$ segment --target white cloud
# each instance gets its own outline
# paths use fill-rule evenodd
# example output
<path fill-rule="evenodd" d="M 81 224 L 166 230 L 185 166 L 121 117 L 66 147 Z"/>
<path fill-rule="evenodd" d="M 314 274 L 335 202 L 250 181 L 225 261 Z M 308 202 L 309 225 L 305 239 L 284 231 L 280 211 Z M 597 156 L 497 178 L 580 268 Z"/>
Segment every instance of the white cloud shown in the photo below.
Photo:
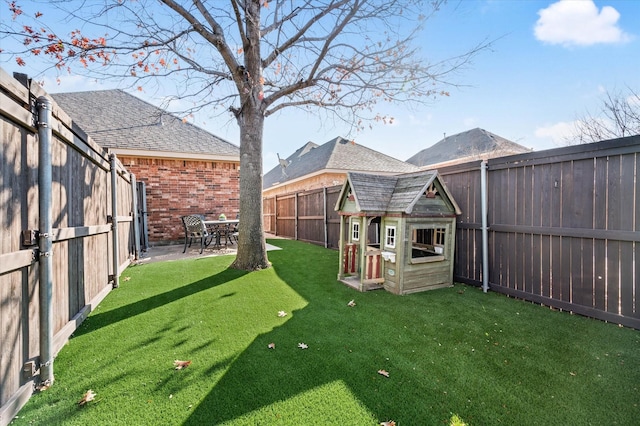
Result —
<path fill-rule="evenodd" d="M 547 139 L 551 141 L 554 145 L 567 145 L 567 138 L 569 138 L 575 130 L 575 122 L 559 122 L 554 124 L 548 125 L 544 127 L 538 127 L 534 133 L 537 138 Z"/>
<path fill-rule="evenodd" d="M 640 107 L 640 94 L 636 95 L 632 95 L 628 96 L 626 100 L 629 106 L 630 105 L 632 107 Z"/>
<path fill-rule="evenodd" d="M 538 12 L 539 18 L 535 25 L 534 32 L 537 39 L 544 42 L 566 46 L 587 46 L 602 43 L 622 43 L 630 40 L 631 36 L 618 27 L 617 23 L 620 17 L 619 11 L 610 6 L 604 6 L 600 11 L 592 0 L 577 1 L 573 0 L 561 0 Z"/>

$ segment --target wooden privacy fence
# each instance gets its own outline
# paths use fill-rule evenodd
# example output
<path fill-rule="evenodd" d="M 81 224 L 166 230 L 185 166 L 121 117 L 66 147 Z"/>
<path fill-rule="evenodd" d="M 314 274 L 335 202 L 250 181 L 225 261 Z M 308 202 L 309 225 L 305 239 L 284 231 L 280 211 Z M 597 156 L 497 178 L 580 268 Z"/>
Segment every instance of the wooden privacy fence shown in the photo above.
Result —
<path fill-rule="evenodd" d="M 626 138 L 492 159 L 487 162 L 488 283 L 491 290 L 561 309 L 640 329 L 640 135 Z M 280 196 L 265 199 L 265 226 L 267 231 L 282 236 L 337 248 L 339 230 L 331 226 L 339 220 L 333 209 L 341 186 Z M 440 174 L 462 211 L 457 222 L 454 280 L 480 286 L 483 280 L 482 259 L 481 161 L 438 169 Z M 326 223 L 326 234 L 320 231 Z"/>
<path fill-rule="evenodd" d="M 487 162 L 488 248 L 488 282 L 491 290 L 561 309 L 640 329 L 640 186 L 638 180 L 640 173 L 640 135 L 627 138 L 493 159 Z M 481 284 L 482 266 L 480 163 L 469 164 L 438 170 L 463 212 L 457 224 L 455 280 L 473 284 Z"/>
<path fill-rule="evenodd" d="M 118 277 L 139 249 L 135 217 L 137 196 L 135 177 L 126 171 L 115 157 L 91 141 L 47 96 L 43 90 L 27 81 L 18 82 L 0 69 L 0 219 L 1 223 L 0 244 L 0 425 L 7 425 L 41 382 L 53 379 L 53 360 L 56 354 L 87 315 L 118 283 Z"/>
<path fill-rule="evenodd" d="M 339 244 L 340 218 L 334 208 L 342 186 L 334 186 L 303 192 L 270 197 L 263 200 L 265 231 L 283 237 L 320 244 L 326 247 L 337 249 Z"/>

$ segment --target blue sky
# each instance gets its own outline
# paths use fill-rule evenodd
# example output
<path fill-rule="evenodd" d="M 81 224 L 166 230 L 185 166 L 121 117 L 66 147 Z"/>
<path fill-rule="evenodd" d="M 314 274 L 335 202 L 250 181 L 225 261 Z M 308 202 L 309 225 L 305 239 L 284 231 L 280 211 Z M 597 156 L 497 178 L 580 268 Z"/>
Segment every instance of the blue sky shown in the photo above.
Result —
<path fill-rule="evenodd" d="M 588 113 L 597 114 L 605 92 L 623 91 L 628 87 L 640 92 L 640 0 L 573 0 L 551 1 L 503 0 L 453 0 L 428 22 L 419 40 L 422 53 L 428 58 L 438 60 L 462 53 L 484 39 L 495 40 L 491 48 L 477 56 L 472 65 L 452 78 L 461 87 L 451 88 L 449 97 L 438 98 L 431 104 L 410 110 L 386 105 L 380 110 L 395 117 L 393 125 L 376 124 L 372 130 L 349 134 L 349 128 L 336 121 L 320 121 L 315 115 L 286 110 L 267 119 L 264 135 L 264 173 L 277 165 L 276 153 L 285 158 L 308 141 L 321 144 L 337 136 L 352 138 L 358 143 L 402 160 L 450 135 L 479 127 L 536 150 L 564 146 L 563 137 L 576 119 Z M 81 90 L 96 90 L 117 87 L 116 83 L 101 84 L 76 76 L 63 76 L 58 85 L 53 74 L 44 76 L 46 90 L 51 93 Z M 215 118 L 202 113 L 194 117 L 193 123 L 236 144 L 240 141 L 237 126 L 230 117 Z M 1 64 L 5 71 L 33 73 L 33 69 L 16 66 L 12 61 Z M 152 103 L 160 102 L 153 93 L 131 92 Z"/>

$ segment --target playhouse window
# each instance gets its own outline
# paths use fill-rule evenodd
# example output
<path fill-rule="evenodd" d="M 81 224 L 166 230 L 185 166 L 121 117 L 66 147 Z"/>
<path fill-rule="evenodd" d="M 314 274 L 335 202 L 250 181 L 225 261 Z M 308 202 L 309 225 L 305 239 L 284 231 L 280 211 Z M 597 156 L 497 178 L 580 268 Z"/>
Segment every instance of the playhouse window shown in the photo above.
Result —
<path fill-rule="evenodd" d="M 414 228 L 412 234 L 412 250 L 411 263 L 423 263 L 444 260 L 446 233 L 446 228 Z"/>
<path fill-rule="evenodd" d="M 385 229 L 385 246 L 388 248 L 395 248 L 396 232 L 396 227 L 394 226 L 386 226 Z"/>
<path fill-rule="evenodd" d="M 352 240 L 354 241 L 358 241 L 359 239 L 360 227 L 360 223 L 354 221 L 352 224 Z"/>

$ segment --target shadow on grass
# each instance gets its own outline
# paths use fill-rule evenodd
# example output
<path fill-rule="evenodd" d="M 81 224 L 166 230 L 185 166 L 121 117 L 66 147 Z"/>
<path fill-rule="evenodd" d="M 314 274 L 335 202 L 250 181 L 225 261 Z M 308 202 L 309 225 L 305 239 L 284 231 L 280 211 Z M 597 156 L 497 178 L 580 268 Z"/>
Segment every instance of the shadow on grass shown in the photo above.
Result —
<path fill-rule="evenodd" d="M 102 328 L 144 313 L 171 303 L 181 299 L 240 278 L 248 272 L 234 269 L 228 268 L 215 275 L 196 281 L 191 284 L 183 286 L 139 300 L 135 302 L 115 308 L 105 312 L 95 313 L 91 316 L 91 320 L 85 323 L 74 332 L 74 336 L 80 336 Z M 234 294 L 224 294 L 221 298 L 231 297 Z"/>
<path fill-rule="evenodd" d="M 291 313 L 291 318 L 281 326 L 256 338 L 253 342 L 232 364 L 221 379 L 186 421 L 184 425 L 219 424 L 241 418 L 263 408 L 268 413 L 257 415 L 267 424 L 302 424 L 312 422 L 310 411 L 317 410 L 318 401 L 301 405 L 297 418 L 292 418 L 290 408 L 279 406 L 299 397 L 314 400 L 313 392 L 321 392 L 322 405 L 326 404 L 327 414 L 346 424 L 367 424 L 376 418 L 388 420 L 387 416 L 395 412 L 396 399 L 393 395 L 397 387 L 403 385 L 403 379 L 398 377 L 393 382 L 377 373 L 378 369 L 386 368 L 393 370 L 393 361 L 388 361 L 393 348 L 377 347 L 378 339 L 369 339 L 358 331 L 364 327 L 369 327 L 376 310 L 383 308 L 385 299 L 391 295 L 382 293 L 366 295 L 373 302 L 365 312 L 349 308 L 347 304 L 351 298 L 360 298 L 361 294 L 336 282 L 337 258 L 336 253 L 313 246 L 305 247 L 295 242 L 296 256 L 291 256 L 291 251 L 271 252 L 269 257 L 279 277 L 309 303 L 305 308 Z M 334 405 L 345 403 L 344 395 L 331 396 L 318 390 L 335 383 L 345 384 L 352 396 L 350 407 Z M 352 344 L 345 345 L 345 335 L 353 337 Z M 303 342 L 309 345 L 309 349 L 300 349 L 297 344 Z M 289 242 L 279 240 L 277 244 L 286 248 Z M 275 343 L 275 349 L 268 349 L 269 343 Z M 315 263 L 313 268 L 308 267 L 311 260 Z M 321 271 L 322 277 L 313 274 Z M 389 398 L 379 398 L 386 394 Z M 325 421 L 327 417 L 317 420 Z"/>
<path fill-rule="evenodd" d="M 483 294 L 478 289 L 462 286 L 400 297 L 383 291 L 360 293 L 336 282 L 338 253 L 293 241 L 277 241 L 285 250 L 270 253 L 269 257 L 279 278 L 308 302 L 304 308 L 290 313 L 289 319 L 279 327 L 260 335 L 231 363 L 221 378 L 185 421 L 184 425 L 219 424 L 374 424 L 393 419 L 399 424 L 448 424 L 455 414 L 470 424 L 598 424 L 613 416 L 618 424 L 630 424 L 638 409 L 629 393 L 620 389 L 626 376 L 637 377 L 637 370 L 611 360 L 608 354 L 616 345 L 598 342 L 592 335 L 605 336 L 616 334 L 616 342 L 625 342 L 624 331 L 603 323 L 548 310 L 535 305 L 505 298 L 495 293 Z M 616 350 L 633 363 L 638 357 L 623 344 Z M 614 411 L 598 408 L 614 403 L 628 408 Z M 379 374 L 379 369 L 389 371 L 389 378 Z M 353 298 L 357 305 L 351 308 L 346 305 Z M 308 349 L 297 348 L 302 341 L 308 345 Z M 605 384 L 599 375 L 610 377 Z"/>

